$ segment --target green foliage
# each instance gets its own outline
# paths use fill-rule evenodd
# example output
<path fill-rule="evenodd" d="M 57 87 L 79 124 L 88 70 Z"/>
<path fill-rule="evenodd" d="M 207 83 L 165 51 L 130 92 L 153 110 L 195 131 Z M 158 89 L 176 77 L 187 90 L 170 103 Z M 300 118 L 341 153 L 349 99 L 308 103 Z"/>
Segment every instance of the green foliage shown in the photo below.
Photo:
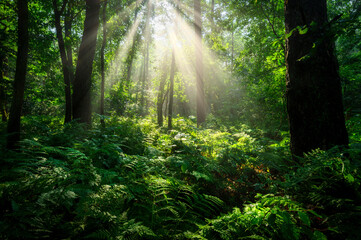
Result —
<path fill-rule="evenodd" d="M 174 130 L 168 132 L 156 126 L 151 119 L 133 120 L 126 118 L 106 118 L 106 127 L 95 125 L 93 129 L 87 131 L 79 124 L 71 123 L 61 127 L 59 118 L 24 118 L 28 130 L 18 152 L 2 151 L 0 155 L 2 160 L 0 198 L 2 208 L 0 236 L 4 239 L 34 238 L 157 239 L 317 239 L 338 238 L 357 239 L 358 234 L 356 226 L 361 224 L 360 169 L 360 148 L 354 143 L 349 149 L 311 152 L 296 163 L 292 161 L 288 150 L 289 137 L 287 133 L 278 133 L 279 140 L 268 138 L 268 132 L 250 128 L 245 125 L 227 127 L 214 118 L 206 124 L 209 128 L 198 129 L 191 118 L 186 119 L 178 118 L 174 120 Z"/>
<path fill-rule="evenodd" d="M 26 120 L 35 124 L 29 135 L 33 137 L 22 142 L 20 152 L 5 151 L 1 154 L 3 167 L 1 174 L 1 202 L 4 207 L 1 219 L 1 235 L 3 239 L 24 238 L 72 238 L 121 239 L 167 239 L 169 235 L 181 237 L 186 230 L 195 230 L 198 223 L 204 222 L 205 217 L 217 216 L 224 203 L 216 197 L 197 192 L 183 180 L 172 178 L 160 158 L 153 159 L 137 155 L 128 155 L 127 151 L 132 154 L 145 154 L 146 145 L 142 129 L 150 134 L 154 124 L 144 121 L 140 125 L 127 119 L 109 120 L 107 129 L 102 127 L 86 132 L 78 124 L 68 125 L 59 131 L 55 130 L 58 126 L 51 121 L 46 124 L 40 124 L 37 119 Z M 151 142 L 151 133 L 147 141 Z M 78 135 L 73 131 L 79 131 Z M 77 138 L 81 134 L 82 138 Z"/>
<path fill-rule="evenodd" d="M 292 200 L 287 196 L 262 195 L 257 195 L 258 201 L 254 203 L 245 205 L 242 212 L 239 208 L 235 208 L 232 212 L 214 219 L 209 220 L 207 224 L 200 227 L 198 233 L 189 233 L 189 237 L 192 239 L 266 239 L 322 239 L 321 236 L 325 237 L 321 232 L 315 231 L 311 228 L 311 222 L 310 217 L 316 214 L 311 210 L 304 209 L 301 204 Z"/>
<path fill-rule="evenodd" d="M 342 232 L 342 235 L 348 239 L 356 239 L 359 235 L 358 231 L 349 226 L 360 224 L 361 210 L 361 205 L 360 184 L 361 176 L 359 170 L 361 164 L 360 159 L 360 149 L 351 147 L 350 149 L 341 152 L 337 149 L 332 149 L 326 152 L 318 150 L 306 155 L 305 159 L 301 159 L 301 165 L 296 167 L 293 171 L 285 175 L 286 181 L 282 183 L 282 187 L 288 192 L 293 194 L 299 200 L 317 210 L 320 214 L 325 216 L 319 218 L 319 225 L 330 230 L 329 234 L 333 237 Z"/>
<path fill-rule="evenodd" d="M 360 114 L 356 114 L 356 115 L 352 117 L 346 122 L 346 126 L 348 130 L 349 134 L 350 142 L 356 145 L 358 145 L 361 141 L 361 126 L 360 122 L 361 116 Z"/>

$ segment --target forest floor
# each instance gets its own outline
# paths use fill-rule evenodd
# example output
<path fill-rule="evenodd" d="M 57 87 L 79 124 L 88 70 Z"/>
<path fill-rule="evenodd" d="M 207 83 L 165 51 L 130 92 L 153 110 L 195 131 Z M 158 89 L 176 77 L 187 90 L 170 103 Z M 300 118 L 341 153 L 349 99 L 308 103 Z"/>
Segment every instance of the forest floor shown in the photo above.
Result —
<path fill-rule="evenodd" d="M 361 224 L 361 196 L 360 192 L 361 174 L 361 127 L 359 123 L 361 118 L 357 116 L 347 122 L 351 144 L 349 149 L 316 150 L 296 160 L 292 160 L 289 150 L 289 132 L 270 133 L 259 129 L 253 129 L 244 124 L 225 126 L 215 119 L 198 129 L 193 118 L 178 118 L 174 120 L 174 129 L 169 131 L 165 128 L 160 128 L 150 119 L 108 118 L 105 127 L 95 124 L 91 130 L 85 130 L 81 125 L 74 123 L 63 125 L 60 119 L 45 117 L 28 117 L 24 119 L 24 133 L 20 151 L 14 152 L 5 150 L 5 126 L 1 127 L 1 151 L 0 156 L 2 160 L 0 198 L 1 211 L 0 224 L 0 238 L 5 239 L 80 239 L 84 238 L 103 239 L 361 239 L 358 228 Z"/>

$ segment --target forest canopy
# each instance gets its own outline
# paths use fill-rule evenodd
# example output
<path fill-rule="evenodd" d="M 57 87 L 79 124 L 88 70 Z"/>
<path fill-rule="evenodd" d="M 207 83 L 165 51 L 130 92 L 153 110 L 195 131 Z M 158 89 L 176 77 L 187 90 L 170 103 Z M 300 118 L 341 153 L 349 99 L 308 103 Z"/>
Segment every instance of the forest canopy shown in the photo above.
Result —
<path fill-rule="evenodd" d="M 361 223 L 361 67 L 361 2 L 356 0 L 109 0 L 2 0 L 0 4 L 0 204 L 0 239 L 7 239 L 231 239 L 361 239 L 358 227 Z"/>

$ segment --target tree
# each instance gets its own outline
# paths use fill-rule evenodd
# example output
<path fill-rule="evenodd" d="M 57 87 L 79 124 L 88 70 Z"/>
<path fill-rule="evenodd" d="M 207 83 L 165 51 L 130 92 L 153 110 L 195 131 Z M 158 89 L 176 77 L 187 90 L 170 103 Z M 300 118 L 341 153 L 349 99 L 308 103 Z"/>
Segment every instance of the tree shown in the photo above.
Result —
<path fill-rule="evenodd" d="M 84 123 L 91 124 L 91 83 L 92 67 L 96 48 L 97 34 L 99 23 L 100 0 L 86 0 L 86 14 L 84 24 L 84 30 L 81 44 L 79 50 L 78 58 L 74 81 L 73 86 L 73 119 L 77 119 L 79 122 Z"/>
<path fill-rule="evenodd" d="M 69 77 L 70 85 L 72 85 L 74 78 L 73 56 L 71 40 L 71 34 L 72 30 L 73 20 L 75 18 L 75 14 L 73 10 L 73 2 L 70 1 L 67 5 L 67 10 L 65 14 L 64 26 L 65 38 L 65 44 L 67 60 L 68 65 Z M 79 10 L 80 12 L 83 10 Z"/>
<path fill-rule="evenodd" d="M 150 30 L 150 25 L 151 9 L 152 5 L 151 0 L 148 0 L 147 7 L 146 23 L 145 30 L 145 42 L 144 57 L 144 61 L 142 79 L 141 93 L 140 106 L 140 115 L 144 115 L 145 114 L 146 96 L 146 90 L 148 81 L 149 73 L 149 49 L 151 33 Z"/>
<path fill-rule="evenodd" d="M 10 90 L 12 87 L 12 82 L 9 78 L 9 72 L 10 68 L 9 59 L 10 57 L 10 63 L 13 56 L 15 56 L 16 43 L 17 42 L 13 40 L 16 39 L 16 34 L 17 14 L 15 5 L 17 4 L 12 1 L 6 0 L 7 1 L 2 1 L 0 13 L 1 24 L 0 25 L 0 111 L 2 123 L 8 121 L 8 101 Z"/>
<path fill-rule="evenodd" d="M 71 83 L 72 69 L 70 68 L 71 64 L 70 62 L 69 64 L 69 58 L 67 55 L 67 49 L 66 49 L 64 40 L 63 36 L 63 32 L 61 24 L 61 16 L 64 12 L 67 4 L 67 1 L 64 0 L 61 8 L 59 11 L 57 4 L 57 0 L 53 0 L 53 4 L 55 21 L 56 32 L 59 48 L 61 58 L 63 75 L 65 88 L 65 118 L 64 122 L 66 123 L 71 121 L 71 112 L 72 108 L 71 97 Z M 67 28 L 69 28 L 69 23 L 67 23 Z"/>
<path fill-rule="evenodd" d="M 133 65 L 135 58 L 136 60 L 136 55 L 140 38 L 140 34 L 138 33 L 138 29 L 136 29 L 135 32 L 130 50 L 126 60 L 125 82 L 125 91 L 127 91 L 128 95 L 125 100 L 122 107 L 121 114 L 124 114 L 126 102 L 129 101 L 131 93 L 130 94 L 131 88 L 131 77 L 133 69 Z M 141 5 L 137 3 L 135 9 L 133 24 L 137 24 L 138 13 L 140 9 Z"/>
<path fill-rule="evenodd" d="M 29 24 L 29 19 L 28 0 L 18 0 L 17 4 L 18 10 L 18 45 L 15 76 L 14 80 L 14 84 L 13 97 L 7 129 L 7 133 L 9 134 L 7 138 L 7 149 L 13 149 L 16 147 L 16 143 L 20 140 L 20 120 L 24 97 L 24 93 L 26 77 L 28 57 L 29 45 L 29 32 L 28 28 Z"/>
<path fill-rule="evenodd" d="M 168 130 L 171 130 L 172 128 L 172 120 L 173 110 L 174 88 L 174 84 L 175 66 L 175 53 L 174 48 L 172 54 L 172 59 L 170 76 L 170 80 L 169 97 L 168 115 Z"/>
<path fill-rule="evenodd" d="M 195 38 L 195 44 L 196 66 L 195 65 L 196 72 L 196 91 L 197 97 L 196 95 L 197 113 L 197 124 L 198 126 L 205 121 L 206 116 L 205 101 L 204 93 L 203 72 L 203 67 L 202 44 L 202 31 L 201 8 L 201 0 L 194 0 L 194 16 Z"/>
<path fill-rule="evenodd" d="M 101 49 L 101 57 L 100 61 L 101 61 L 100 65 L 101 69 L 101 88 L 100 107 L 100 114 L 103 115 L 104 115 L 104 96 L 105 76 L 105 56 L 104 58 L 106 44 L 107 38 L 107 34 L 106 23 L 107 23 L 106 19 L 106 15 L 107 1 L 105 1 L 103 5 L 102 20 L 103 33 L 103 37 Z M 101 122 L 101 123 L 104 127 L 104 120 L 102 117 Z"/>
<path fill-rule="evenodd" d="M 164 89 L 165 91 L 165 85 L 167 77 L 167 55 L 165 55 L 164 58 L 162 65 L 162 74 L 161 74 L 157 98 L 157 122 L 159 127 L 163 126 L 163 105 L 165 98 Z"/>
<path fill-rule="evenodd" d="M 287 88 L 286 93 L 288 114 L 290 127 L 291 141 L 291 151 L 293 155 L 300 156 L 314 149 L 328 149 L 336 145 L 348 145 L 348 140 L 343 113 L 341 87 L 337 61 L 333 54 L 334 46 L 329 31 L 330 25 L 327 21 L 327 11 L 326 0 L 313 1 L 311 0 L 301 0 L 297 1 L 285 1 L 285 20 L 286 34 L 289 36 L 286 41 L 286 63 L 287 67 L 286 82 Z M 303 32 L 296 29 L 303 26 Z"/>

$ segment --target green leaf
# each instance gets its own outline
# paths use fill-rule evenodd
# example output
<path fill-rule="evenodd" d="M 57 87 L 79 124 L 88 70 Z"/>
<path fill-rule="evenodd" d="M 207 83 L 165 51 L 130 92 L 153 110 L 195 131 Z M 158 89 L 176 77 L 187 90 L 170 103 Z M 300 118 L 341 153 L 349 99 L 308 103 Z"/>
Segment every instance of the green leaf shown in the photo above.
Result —
<path fill-rule="evenodd" d="M 183 173 L 185 173 L 188 167 L 186 163 L 184 163 L 181 165 L 181 169 Z"/>
<path fill-rule="evenodd" d="M 321 215 L 312 210 L 310 211 L 308 211 L 317 217 L 322 218 L 323 218 Z"/>
<path fill-rule="evenodd" d="M 195 171 L 194 172 L 193 170 L 192 175 L 196 177 L 197 180 L 202 179 L 206 180 L 207 181 L 212 181 L 212 179 L 207 175 L 203 173 Z"/>
<path fill-rule="evenodd" d="M 353 183 L 355 181 L 354 177 L 350 174 L 347 174 L 345 177 L 345 178 L 349 183 Z"/>
<path fill-rule="evenodd" d="M 298 212 L 299 217 L 302 222 L 306 225 L 310 227 L 310 220 L 307 214 L 308 213 L 302 212 Z"/>
<path fill-rule="evenodd" d="M 302 35 L 306 34 L 308 32 L 308 28 L 306 27 L 301 28 L 299 30 L 299 34 Z"/>

